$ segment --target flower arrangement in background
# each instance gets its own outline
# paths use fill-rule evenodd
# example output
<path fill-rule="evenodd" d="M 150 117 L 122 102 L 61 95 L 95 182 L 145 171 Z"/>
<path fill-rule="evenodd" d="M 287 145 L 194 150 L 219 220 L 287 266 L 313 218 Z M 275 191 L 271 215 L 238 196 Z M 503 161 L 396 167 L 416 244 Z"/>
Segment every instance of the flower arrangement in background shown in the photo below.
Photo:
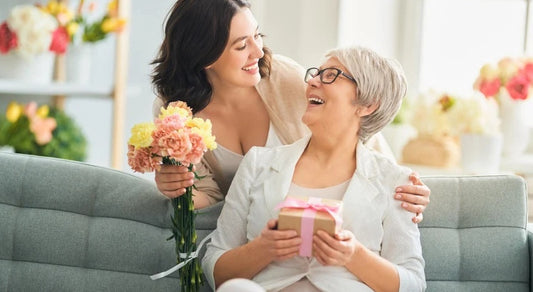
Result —
<path fill-rule="evenodd" d="M 418 103 L 413 110 L 413 125 L 417 130 L 419 135 L 438 136 L 446 136 L 457 137 L 464 133 L 487 134 L 496 134 L 500 132 L 500 121 L 497 102 L 493 99 L 487 99 L 479 92 L 475 91 L 470 94 L 452 94 L 434 91 L 430 91 L 421 95 Z"/>
<path fill-rule="evenodd" d="M 49 51 L 58 54 L 65 53 L 70 39 L 65 25 L 69 21 L 68 17 L 72 15 L 68 10 L 53 15 L 47 8 L 35 5 L 20 5 L 14 7 L 10 12 L 8 18 L 0 24 L 0 53 L 5 54 L 14 51 L 26 58 L 30 58 L 36 55 Z M 58 22 L 61 18 L 65 22 Z"/>
<path fill-rule="evenodd" d="M 450 125 L 451 134 L 457 136 L 467 133 L 472 134 L 497 135 L 500 133 L 500 125 L 499 110 L 497 102 L 493 99 L 488 99 L 480 92 L 476 91 L 471 94 L 457 97 L 452 107 L 448 109 L 447 114 Z"/>
<path fill-rule="evenodd" d="M 159 117 L 153 122 L 142 123 L 134 125 L 131 131 L 132 134 L 128 142 L 128 163 L 134 171 L 143 173 L 158 170 L 162 164 L 179 165 L 187 166 L 189 171 L 193 171 L 193 165 L 199 163 L 205 152 L 216 148 L 215 138 L 211 133 L 211 121 L 193 117 L 191 109 L 183 102 L 174 102 L 169 104 L 167 108 L 161 108 Z M 172 199 L 174 210 L 172 218 L 172 235 L 169 239 L 175 238 L 178 265 L 176 267 L 181 268 L 180 275 L 181 291 L 198 291 L 202 283 L 202 271 L 197 258 L 196 233 L 194 223 L 195 214 L 192 190 L 194 186 L 187 187 L 184 195 Z M 156 279 L 163 276 L 155 275 L 151 278 Z"/>
<path fill-rule="evenodd" d="M 439 92 L 434 90 L 430 90 L 422 94 L 421 93 L 417 99 L 417 103 L 412 106 L 412 124 L 416 129 L 419 136 L 431 136 L 436 137 L 451 136 L 453 131 L 449 122 L 448 113 L 449 109 L 455 105 L 456 97 L 447 93 Z"/>
<path fill-rule="evenodd" d="M 15 152 L 20 153 L 61 158 L 82 161 L 86 158 L 86 140 L 80 129 L 70 117 L 69 117 L 61 110 L 44 105 L 38 106 L 36 102 L 31 102 L 25 105 L 15 102 L 11 102 L 7 108 L 5 116 L 0 117 L 0 146 L 9 146 L 13 148 Z"/>
<path fill-rule="evenodd" d="M 86 5 L 84 0 L 80 0 L 77 7 L 75 16 L 68 26 L 71 33 L 71 41 L 74 43 L 95 43 L 104 39 L 111 33 L 118 33 L 122 31 L 126 24 L 126 19 L 118 17 L 118 5 L 117 0 L 110 1 L 107 5 L 107 9 L 104 15 L 98 18 L 94 21 L 91 21 L 91 14 L 94 13 L 96 5 L 95 2 L 91 2 Z"/>
<path fill-rule="evenodd" d="M 507 57 L 500 60 L 497 65 L 491 64 L 487 64 L 483 65 L 477 78 L 474 84 L 474 89 L 478 90 L 483 93 L 486 97 L 498 97 L 505 90 L 512 100 L 523 100 L 528 99 L 531 94 L 531 87 L 533 84 L 533 59 L 523 58 L 511 58 Z"/>

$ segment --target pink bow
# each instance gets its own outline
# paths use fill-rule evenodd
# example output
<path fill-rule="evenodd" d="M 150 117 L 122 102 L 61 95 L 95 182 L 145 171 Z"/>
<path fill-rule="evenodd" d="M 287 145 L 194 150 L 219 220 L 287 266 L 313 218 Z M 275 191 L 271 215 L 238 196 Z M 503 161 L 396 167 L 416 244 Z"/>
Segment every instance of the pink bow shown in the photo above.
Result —
<path fill-rule="evenodd" d="M 299 253 L 302 256 L 312 256 L 312 241 L 314 225 L 314 220 L 317 211 L 325 211 L 333 217 L 337 228 L 342 225 L 342 219 L 338 214 L 340 207 L 327 205 L 323 203 L 321 198 L 317 198 L 311 197 L 306 201 L 301 200 L 289 197 L 284 201 L 277 205 L 275 209 L 287 208 L 304 209 L 302 216 L 301 228 L 300 233 L 302 240 Z"/>

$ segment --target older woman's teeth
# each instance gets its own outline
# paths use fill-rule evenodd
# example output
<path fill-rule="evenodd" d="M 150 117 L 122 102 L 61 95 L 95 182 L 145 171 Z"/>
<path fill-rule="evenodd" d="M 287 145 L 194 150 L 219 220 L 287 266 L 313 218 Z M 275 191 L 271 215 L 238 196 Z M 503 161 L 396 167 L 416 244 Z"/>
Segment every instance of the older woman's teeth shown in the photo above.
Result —
<path fill-rule="evenodd" d="M 246 71 L 248 71 L 254 69 L 258 67 L 257 64 L 254 65 L 246 67 L 241 68 Z"/>
<path fill-rule="evenodd" d="M 312 104 L 323 104 L 324 102 L 325 101 L 319 98 L 313 97 L 311 98 L 309 98 L 309 102 Z"/>

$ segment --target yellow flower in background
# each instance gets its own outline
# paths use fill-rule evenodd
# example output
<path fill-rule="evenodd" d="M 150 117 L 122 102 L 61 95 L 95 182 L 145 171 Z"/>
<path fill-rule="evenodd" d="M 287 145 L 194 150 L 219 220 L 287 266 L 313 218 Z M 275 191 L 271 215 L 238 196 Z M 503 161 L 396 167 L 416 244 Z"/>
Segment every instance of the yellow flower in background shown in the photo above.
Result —
<path fill-rule="evenodd" d="M 38 108 L 36 113 L 37 115 L 38 116 L 43 119 L 47 117 L 49 113 L 49 106 L 47 105 L 43 105 Z"/>
<path fill-rule="evenodd" d="M 133 126 L 131 130 L 131 136 L 127 144 L 133 145 L 136 149 L 150 146 L 153 140 L 152 136 L 152 132 L 155 130 L 155 126 L 153 122 L 147 122 L 143 123 L 140 123 Z"/>
<path fill-rule="evenodd" d="M 74 35 L 75 35 L 79 28 L 79 24 L 76 22 L 71 22 L 67 24 L 66 29 L 69 36 L 72 37 Z"/>
<path fill-rule="evenodd" d="M 126 23 L 126 20 L 121 18 L 106 18 L 102 23 L 101 28 L 104 33 L 117 32 L 118 32 L 122 31 Z"/>
<path fill-rule="evenodd" d="M 43 11 L 56 17 L 56 18 L 61 26 L 65 26 L 66 25 L 74 18 L 74 14 L 73 11 L 68 8 L 64 3 L 56 1 L 57 0 L 50 0 L 47 4 L 47 5 L 42 8 Z"/>
<path fill-rule="evenodd" d="M 6 113 L 6 117 L 9 122 L 14 123 L 18 120 L 21 115 L 23 111 L 23 106 L 15 102 L 10 102 L 7 108 Z"/>
<path fill-rule="evenodd" d="M 109 15 L 112 17 L 116 17 L 118 14 L 118 2 L 115 0 L 113 0 L 109 2 L 107 6 L 108 14 Z"/>

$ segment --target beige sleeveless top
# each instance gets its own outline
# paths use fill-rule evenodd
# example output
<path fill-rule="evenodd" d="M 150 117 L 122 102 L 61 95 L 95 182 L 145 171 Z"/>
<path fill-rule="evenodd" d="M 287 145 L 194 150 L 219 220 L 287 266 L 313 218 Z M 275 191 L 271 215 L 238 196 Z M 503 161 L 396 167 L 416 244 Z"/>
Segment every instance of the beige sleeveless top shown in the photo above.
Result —
<path fill-rule="evenodd" d="M 236 153 L 230 150 L 219 144 L 218 144 L 216 149 L 212 151 L 212 152 L 218 163 L 223 182 L 219 182 L 225 185 L 230 185 L 237 170 L 244 156 L 242 154 Z M 264 146 L 267 147 L 273 147 L 283 145 L 278 136 L 271 122 L 270 124 L 268 134 L 266 142 Z"/>

